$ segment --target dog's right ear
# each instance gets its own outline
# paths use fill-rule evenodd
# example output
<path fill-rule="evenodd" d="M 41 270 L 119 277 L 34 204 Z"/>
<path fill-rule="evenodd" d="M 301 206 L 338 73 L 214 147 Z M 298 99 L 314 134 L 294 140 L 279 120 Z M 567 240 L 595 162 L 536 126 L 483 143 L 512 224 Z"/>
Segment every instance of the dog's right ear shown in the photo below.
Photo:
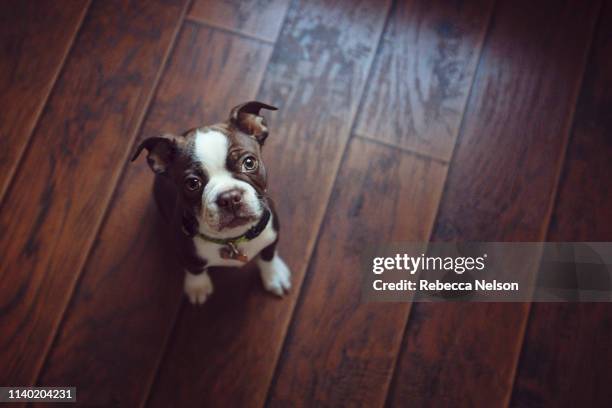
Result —
<path fill-rule="evenodd" d="M 265 119 L 260 113 L 260 109 L 275 111 L 279 108 L 257 101 L 250 101 L 234 107 L 230 113 L 230 122 L 243 132 L 255 138 L 261 146 L 264 142 L 268 135 L 268 128 Z"/>
<path fill-rule="evenodd" d="M 172 135 L 164 135 L 157 137 L 150 137 L 144 140 L 140 143 L 132 157 L 131 161 L 134 161 L 139 155 L 143 149 L 148 149 L 147 162 L 153 171 L 157 174 L 162 174 L 166 172 L 170 164 L 174 159 L 177 152 L 178 144 L 177 137 Z"/>

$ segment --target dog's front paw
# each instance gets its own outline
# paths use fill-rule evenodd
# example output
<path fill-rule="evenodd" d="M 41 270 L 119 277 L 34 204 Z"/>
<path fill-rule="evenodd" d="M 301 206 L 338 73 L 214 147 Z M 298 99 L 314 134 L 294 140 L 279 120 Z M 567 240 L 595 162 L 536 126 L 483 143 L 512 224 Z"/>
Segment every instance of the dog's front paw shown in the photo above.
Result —
<path fill-rule="evenodd" d="M 192 304 L 203 304 L 206 300 L 213 292 L 213 286 L 209 276 L 206 272 L 196 275 L 186 272 L 184 284 L 184 290 L 189 299 Z"/>
<path fill-rule="evenodd" d="M 289 268 L 279 256 L 275 255 L 271 261 L 267 262 L 259 259 L 258 264 L 261 274 L 262 281 L 265 289 L 274 294 L 281 297 L 288 293 L 291 287 L 291 273 Z"/>

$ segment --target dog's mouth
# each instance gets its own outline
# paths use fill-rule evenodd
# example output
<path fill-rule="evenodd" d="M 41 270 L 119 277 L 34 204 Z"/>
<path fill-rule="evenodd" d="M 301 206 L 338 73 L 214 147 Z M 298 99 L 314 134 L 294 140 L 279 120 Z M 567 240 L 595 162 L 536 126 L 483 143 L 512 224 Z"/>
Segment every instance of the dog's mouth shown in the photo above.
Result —
<path fill-rule="evenodd" d="M 243 205 L 236 208 L 224 208 L 206 207 L 204 214 L 205 223 L 211 233 L 219 233 L 222 235 L 238 235 L 244 232 L 251 226 L 258 222 L 263 215 L 265 206 L 264 202 L 259 199 L 256 205 Z"/>
<path fill-rule="evenodd" d="M 241 227 L 254 222 L 258 219 L 254 214 L 250 213 L 245 214 L 223 214 L 219 222 L 218 227 L 219 231 Z"/>

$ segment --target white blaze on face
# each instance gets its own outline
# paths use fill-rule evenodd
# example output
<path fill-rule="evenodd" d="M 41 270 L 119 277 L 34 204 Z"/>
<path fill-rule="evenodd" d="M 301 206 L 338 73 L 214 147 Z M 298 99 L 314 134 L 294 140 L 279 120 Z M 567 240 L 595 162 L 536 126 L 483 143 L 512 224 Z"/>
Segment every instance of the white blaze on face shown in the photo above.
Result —
<path fill-rule="evenodd" d="M 227 168 L 226 163 L 229 147 L 229 141 L 226 135 L 218 131 L 208 130 L 204 132 L 196 131 L 194 157 L 200 162 L 208 177 L 208 181 L 204 189 L 202 197 L 202 213 L 197 217 L 203 233 L 218 236 L 236 236 L 244 232 L 257 221 L 239 227 L 220 231 L 221 210 L 215 202 L 220 194 L 236 188 L 244 191 L 243 199 L 245 210 L 259 218 L 263 212 L 255 190 L 251 185 L 241 180 L 237 180 Z"/>

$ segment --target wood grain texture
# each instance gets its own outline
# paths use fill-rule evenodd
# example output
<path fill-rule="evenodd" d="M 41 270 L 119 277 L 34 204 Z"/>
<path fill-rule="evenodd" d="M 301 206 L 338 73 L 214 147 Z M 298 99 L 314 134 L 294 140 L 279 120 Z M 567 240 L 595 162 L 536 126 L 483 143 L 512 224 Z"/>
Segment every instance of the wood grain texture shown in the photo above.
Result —
<path fill-rule="evenodd" d="M 612 303 L 555 304 L 551 303 L 534 303 L 532 307 L 524 342 L 511 405 L 515 407 L 536 406 L 570 407 L 574 406 L 607 407 L 612 400 L 612 376 L 610 372 L 612 365 Z M 612 173 L 612 118 L 610 111 L 612 100 L 612 8 L 608 2 L 604 8 L 599 24 L 578 105 L 563 174 L 548 236 L 549 241 L 612 241 L 612 185 L 609 178 Z"/>
<path fill-rule="evenodd" d="M 432 240 L 495 241 L 543 241 L 574 106 L 599 4 L 571 1 L 561 4 L 554 2 L 518 2 L 503 1 L 497 5 L 483 50 L 460 138 L 450 169 Z M 408 401 L 415 405 L 503 406 L 509 400 L 514 372 L 529 308 L 527 304 L 420 304 L 413 306 L 389 401 L 391 406 L 402 406 Z"/>
<path fill-rule="evenodd" d="M 91 245 L 127 155 L 127 151 L 150 97 L 158 70 L 176 29 L 176 24 L 183 12 L 184 0 L 170 1 L 105 1 L 92 4 L 52 95 L 46 106 L 19 171 L 0 212 L 0 282 L 0 330 L 3 334 L 0 344 L 0 384 L 33 384 Z"/>
<path fill-rule="evenodd" d="M 153 175 L 143 158 L 138 162 L 130 165 L 116 192 L 111 208 L 66 316 L 39 383 L 45 385 L 72 384 L 78 387 L 78 402 L 98 406 L 139 406 L 145 399 L 183 296 L 182 290 L 183 272 L 169 250 L 170 245 L 151 193 Z M 225 120 L 232 106 L 254 97 L 272 50 L 270 46 L 186 23 L 164 74 L 142 131 L 141 138 L 166 132 L 178 133 L 202 124 Z M 192 380 L 182 377 L 187 386 Z"/>
<path fill-rule="evenodd" d="M 270 120 L 271 132 L 263 152 L 270 179 L 270 194 L 276 202 L 281 224 L 280 253 L 293 271 L 293 292 L 282 301 L 264 292 L 254 270 L 247 280 L 239 274 L 214 274 L 215 293 L 203 308 L 184 307 L 151 395 L 150 406 L 184 405 L 196 400 L 203 405 L 230 406 L 261 406 L 264 402 L 284 337 L 333 184 L 334 177 L 348 138 L 351 125 L 388 9 L 386 4 L 368 0 L 330 3 L 307 1 L 293 3 L 266 72 L 258 98 L 281 108 Z"/>
<path fill-rule="evenodd" d="M 189 17 L 216 27 L 223 28 L 257 38 L 274 42 L 279 34 L 290 0 L 195 0 L 189 13 Z"/>
<path fill-rule="evenodd" d="M 283 406 L 300 401 L 301 405 L 346 406 L 381 406 L 384 402 L 411 304 L 361 304 L 360 287 L 355 275 L 360 268 L 359 256 L 368 244 L 403 240 L 421 242 L 428 241 L 446 174 L 446 166 L 437 161 L 425 159 L 357 139 L 353 142 L 340 173 L 302 295 L 300 303 L 289 331 L 268 401 L 270 406 Z M 490 7 L 486 2 L 456 9 L 457 5 L 411 1 L 395 4 L 373 70 L 373 78 L 369 83 L 357 121 L 357 130 L 385 143 L 393 144 L 396 132 L 390 130 L 389 121 L 412 136 L 414 117 L 424 120 L 432 112 L 409 111 L 412 86 L 407 90 L 404 77 L 409 73 L 421 86 L 446 97 L 438 98 L 439 106 L 430 108 L 444 111 L 445 118 L 456 117 L 442 126 L 448 136 L 437 145 L 451 152 L 468 89 L 473 79 L 473 66 L 488 19 Z M 387 80 L 400 85 L 405 92 L 396 95 L 385 86 Z M 414 60 L 420 60 L 423 67 L 412 74 Z M 445 50 L 431 51 L 431 43 L 438 43 Z M 441 105 L 451 103 L 458 112 L 451 112 Z M 431 63 L 432 53 L 445 60 Z M 439 75 L 457 75 L 443 81 Z M 440 132 L 432 128 L 431 136 Z M 422 151 L 431 155 L 432 149 Z"/>
<path fill-rule="evenodd" d="M 314 256 L 310 265 L 299 307 L 296 311 L 278 367 L 268 402 L 270 406 L 383 406 L 411 303 L 391 303 L 363 302 L 361 298 L 361 255 L 368 247 L 385 242 L 425 242 L 430 234 L 446 174 L 446 165 L 434 160 L 422 158 L 357 138 L 352 140 L 337 179 Z"/>
<path fill-rule="evenodd" d="M 395 6 L 375 61 L 373 72 L 357 123 L 356 132 L 361 135 L 446 161 L 450 159 L 467 98 L 474 76 L 474 72 L 492 7 L 494 1 L 486 0 L 468 2 L 460 1 L 426 1 L 411 0 L 398 2 Z"/>
<path fill-rule="evenodd" d="M 33 130 L 78 29 L 89 4 L 89 0 L 77 0 L 60 6 L 55 0 L 45 0 L 34 2 L 28 2 L 21 0 L 2 1 L 0 8 L 0 202 L 1 202 L 27 145 Z"/>
<path fill-rule="evenodd" d="M 520 3 L 499 2 L 485 46 L 466 115 L 463 131 L 455 153 L 443 202 L 436 224 L 435 234 L 438 239 L 521 240 L 537 239 L 543 235 L 555 180 L 569 128 L 598 6 L 596 2 L 588 7 L 582 2 L 569 1 L 552 14 L 548 9 L 558 4 L 554 2 L 541 2 L 526 15 L 520 11 Z"/>

